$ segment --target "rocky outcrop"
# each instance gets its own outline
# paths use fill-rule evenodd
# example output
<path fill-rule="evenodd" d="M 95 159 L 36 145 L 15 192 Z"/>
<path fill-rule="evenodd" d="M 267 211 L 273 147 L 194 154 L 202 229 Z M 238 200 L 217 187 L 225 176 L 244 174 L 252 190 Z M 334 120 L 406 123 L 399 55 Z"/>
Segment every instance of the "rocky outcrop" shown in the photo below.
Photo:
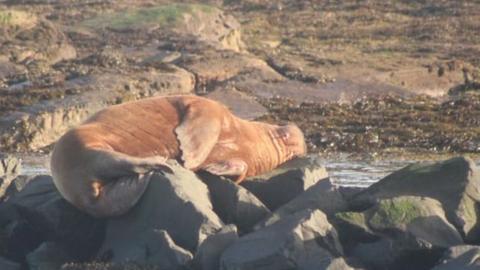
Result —
<path fill-rule="evenodd" d="M 3 250 L 8 258 L 20 262 L 24 260 L 27 255 L 33 252 L 33 261 L 36 256 L 46 256 L 52 246 L 62 250 L 70 260 L 83 260 L 91 257 L 100 246 L 102 239 L 104 223 L 102 220 L 96 220 L 81 212 L 64 200 L 57 191 L 50 176 L 36 176 L 22 190 L 14 194 L 5 202 L 0 205 L 0 230 L 4 238 L 2 244 Z M 42 242 L 53 242 L 40 250 L 36 250 Z"/>
<path fill-rule="evenodd" d="M 318 209 L 324 212 L 328 216 L 332 215 L 338 212 L 348 211 L 347 202 L 337 188 L 333 186 L 328 178 L 324 178 L 310 187 L 304 192 L 280 207 L 267 218 L 256 226 L 267 226 L 272 224 L 299 211 L 306 209 L 310 209 L 313 210 Z"/>
<path fill-rule="evenodd" d="M 44 242 L 36 249 L 28 254 L 27 253 L 26 259 L 29 269 L 39 270 L 43 270 L 60 269 L 62 265 L 73 260 L 65 251 L 64 248 L 60 246 L 54 242 Z"/>
<path fill-rule="evenodd" d="M 11 184 L 14 179 L 20 174 L 21 168 L 21 160 L 12 156 L 6 155 L 0 153 L 0 201 L 3 200 L 8 188 Z"/>
<path fill-rule="evenodd" d="M 247 189 L 260 199 L 269 209 L 274 210 L 288 202 L 306 190 L 320 180 L 328 177 L 326 170 L 315 158 L 310 157 L 308 158 L 302 158 L 293 160 L 285 163 L 273 171 L 263 175 L 256 176 L 241 183 L 241 185 Z"/>
<path fill-rule="evenodd" d="M 104 220 L 94 219 L 82 213 L 62 199 L 49 176 L 38 176 L 28 180 L 18 177 L 10 184 L 19 188 L 12 192 L 0 206 L 0 253 L 6 260 L 1 262 L 15 270 L 16 264 L 27 265 L 32 269 L 151 269 L 190 269 L 194 270 L 217 269 L 225 270 L 234 269 L 264 270 L 293 269 L 309 270 L 326 269 L 440 269 L 475 269 L 478 246 L 464 246 L 467 241 L 478 243 L 478 238 L 471 238 L 449 218 L 444 193 L 451 194 L 453 188 L 463 183 L 464 195 L 470 198 L 475 195 L 476 169 L 469 159 L 458 158 L 427 165 L 411 165 L 392 174 L 371 187 L 361 191 L 346 192 L 332 185 L 318 159 L 300 158 L 286 164 L 265 178 L 261 184 L 270 186 L 257 195 L 225 178 L 203 173 L 194 174 L 174 161 L 169 161 L 174 173 L 152 172 L 149 186 L 137 204 L 125 215 Z M 432 181 L 430 173 L 434 172 L 438 184 L 422 191 L 423 185 L 410 183 L 413 188 L 403 187 L 389 191 L 393 177 L 402 172 L 408 177 L 397 181 Z M 277 208 L 272 214 L 259 199 L 273 198 L 279 194 L 280 199 Z M 472 224 L 476 224 L 476 216 L 470 216 Z M 468 173 L 462 174 L 467 167 Z"/>
<path fill-rule="evenodd" d="M 277 270 L 286 269 L 307 269 L 303 266 L 310 265 L 313 261 L 331 260 L 335 257 L 343 254 L 342 248 L 338 240 L 336 230 L 331 226 L 326 217 L 320 210 L 315 211 L 305 210 L 282 220 L 274 224 L 242 237 L 238 240 L 224 252 L 221 258 L 221 270 L 238 269 L 273 269 Z"/>
<path fill-rule="evenodd" d="M 5 270 L 19 270 L 21 269 L 21 265 L 17 263 L 10 261 L 4 258 L 0 257 L 0 269 Z"/>
<path fill-rule="evenodd" d="M 148 71 L 129 76 L 110 74 L 93 75 L 79 78 L 66 82 L 68 88 L 69 88 L 82 94 L 65 96 L 62 100 L 53 100 L 40 103 L 27 108 L 20 108 L 16 111 L 0 118 L 0 150 L 37 150 L 52 143 L 71 127 L 80 123 L 96 112 L 110 105 L 149 96 L 177 93 L 191 93 L 194 87 L 194 79 L 191 74 L 182 69 L 172 66 L 168 72 Z"/>
<path fill-rule="evenodd" d="M 478 258 L 480 254 L 480 247 L 478 246 L 460 245 L 451 247 L 446 251 L 439 264 L 431 270 L 472 270 L 480 268 L 480 262 Z"/>
<path fill-rule="evenodd" d="M 346 212 L 336 214 L 336 224 L 343 245 L 346 249 L 348 255 L 357 258 L 370 267 L 377 269 L 389 269 L 401 265 L 406 268 L 415 269 L 430 267 L 438 258 L 438 254 L 445 248 L 463 243 L 463 239 L 453 225 L 449 223 L 439 202 L 433 199 L 422 197 L 402 196 L 391 199 L 383 199 L 364 212 Z M 423 255 L 418 257 L 418 253 Z"/>
<path fill-rule="evenodd" d="M 214 234 L 223 227 L 223 223 L 214 212 L 209 197 L 209 192 L 206 185 L 197 178 L 194 173 L 172 163 L 174 174 L 154 174 L 147 190 L 135 207 L 127 214 L 118 218 L 109 220 L 107 224 L 106 237 L 101 253 L 113 253 L 113 260 L 117 262 L 135 259 L 137 253 L 147 254 L 150 249 L 151 234 L 156 230 L 166 230 L 176 245 L 193 252 L 210 235 Z"/>
<path fill-rule="evenodd" d="M 237 228 L 233 225 L 227 225 L 214 235 L 209 236 L 198 248 L 193 261 L 193 265 L 194 269 L 203 270 L 216 269 L 220 269 L 220 260 L 221 256 L 225 250 L 229 247 L 238 239 Z"/>
<path fill-rule="evenodd" d="M 253 229 L 253 226 L 268 215 L 270 214 L 270 211 L 260 200 L 247 190 L 241 186 L 237 185 L 228 179 L 202 172 L 201 177 L 208 187 L 214 211 L 216 212 L 225 224 L 235 224 L 242 233 L 249 232 Z"/>
<path fill-rule="evenodd" d="M 478 224 L 477 209 L 480 198 L 480 173 L 471 159 L 462 157 L 458 157 L 441 162 L 426 164 L 413 164 L 391 174 L 362 192 L 354 196 L 349 202 L 352 209 L 364 209 L 379 199 L 387 199 L 402 196 L 420 196 L 432 198 L 439 201 L 446 215 L 447 220 L 457 228 L 467 242 L 474 241 L 480 237 Z"/>
<path fill-rule="evenodd" d="M 217 101 L 221 103 L 226 105 L 234 114 L 242 118 L 250 120 L 254 120 L 258 118 L 267 114 L 268 110 L 258 102 L 255 98 L 232 87 L 220 87 L 215 90 L 207 94 L 206 97 Z"/>
<path fill-rule="evenodd" d="M 66 36 L 58 27 L 47 20 L 39 18 L 33 14 L 24 11 L 9 9 L 0 11 L 0 28 L 3 34 L 0 38 L 0 51 L 15 63 L 27 64 L 34 61 L 41 61 L 53 64 L 63 60 L 73 59 L 77 57 L 76 49 L 71 45 L 70 41 Z"/>

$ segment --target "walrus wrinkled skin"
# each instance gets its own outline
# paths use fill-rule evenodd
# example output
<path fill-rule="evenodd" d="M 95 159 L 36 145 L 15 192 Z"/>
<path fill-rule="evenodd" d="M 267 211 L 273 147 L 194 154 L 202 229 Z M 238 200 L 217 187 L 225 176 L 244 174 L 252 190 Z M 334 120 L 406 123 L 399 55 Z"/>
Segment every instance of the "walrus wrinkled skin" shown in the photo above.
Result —
<path fill-rule="evenodd" d="M 196 96 L 179 96 L 157 97 L 112 106 L 94 115 L 81 125 L 69 131 L 61 137 L 54 147 L 51 160 L 51 168 L 55 184 L 64 198 L 80 209 L 96 217 L 114 216 L 123 214 L 137 202 L 147 187 L 151 170 L 171 171 L 165 159 L 177 159 L 185 167 L 194 171 L 204 170 L 217 175 L 234 176 L 238 184 L 246 177 L 269 171 L 291 158 L 304 155 L 306 151 L 304 137 L 299 128 L 292 124 L 281 126 L 252 121 L 246 121 L 235 116 L 224 106 L 214 101 Z"/>

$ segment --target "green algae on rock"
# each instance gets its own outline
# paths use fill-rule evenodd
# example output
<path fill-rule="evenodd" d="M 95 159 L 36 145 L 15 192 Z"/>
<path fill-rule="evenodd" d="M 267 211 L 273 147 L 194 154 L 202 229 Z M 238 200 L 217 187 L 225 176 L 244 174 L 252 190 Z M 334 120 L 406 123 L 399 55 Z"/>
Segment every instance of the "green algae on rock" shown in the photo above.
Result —
<path fill-rule="evenodd" d="M 209 13 L 213 12 L 215 8 L 207 5 L 195 4 L 170 4 L 147 8 L 128 9 L 123 11 L 119 11 L 111 13 L 101 14 L 94 18 L 83 21 L 81 25 L 88 27 L 99 29 L 100 28 L 108 28 L 116 30 L 139 28 L 152 25 L 165 26 L 174 26 L 182 20 L 185 15 L 194 15 L 199 12 L 204 13 Z"/>
<path fill-rule="evenodd" d="M 350 202 L 351 207 L 365 209 L 365 206 L 371 205 L 380 199 L 390 199 L 401 196 L 417 196 L 433 198 L 439 201 L 446 214 L 446 218 L 458 229 L 467 242 L 475 240 L 480 234 L 477 211 L 478 203 L 480 200 L 480 174 L 473 160 L 463 157 L 457 157 L 441 162 L 417 164 L 411 165 L 404 168 L 391 174 L 370 187 L 366 190 L 354 196 Z"/>
<path fill-rule="evenodd" d="M 378 203 L 376 210 L 373 214 L 369 221 L 370 225 L 374 227 L 393 226 L 397 226 L 401 224 L 407 224 L 411 222 L 416 218 L 422 215 L 424 211 L 420 206 L 407 199 L 402 198 L 397 200 L 383 200 Z"/>

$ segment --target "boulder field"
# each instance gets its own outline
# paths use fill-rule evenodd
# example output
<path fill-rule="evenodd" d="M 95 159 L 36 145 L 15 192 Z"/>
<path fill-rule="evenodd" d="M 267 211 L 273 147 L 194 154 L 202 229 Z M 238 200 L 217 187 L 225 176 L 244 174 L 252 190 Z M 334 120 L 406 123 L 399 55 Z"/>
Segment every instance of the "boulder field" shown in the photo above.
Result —
<path fill-rule="evenodd" d="M 49 174 L 30 177 L 19 175 L 20 161 L 14 157 L 2 156 L 0 162 L 1 201 L 0 206 L 0 269 L 72 270 L 81 269 L 126 269 L 261 270 L 418 269 L 479 269 L 480 235 L 478 212 L 480 197 L 480 173 L 472 159 L 459 157 L 439 162 L 412 164 L 387 176 L 366 189 L 350 190 L 332 184 L 324 167 L 313 157 L 296 159 L 267 174 L 237 185 L 227 179 L 205 173 L 196 174 L 171 161 L 173 173 L 154 172 L 148 188 L 138 203 L 126 215 L 105 219 L 95 219 L 81 212 L 64 200 L 57 191 Z"/>

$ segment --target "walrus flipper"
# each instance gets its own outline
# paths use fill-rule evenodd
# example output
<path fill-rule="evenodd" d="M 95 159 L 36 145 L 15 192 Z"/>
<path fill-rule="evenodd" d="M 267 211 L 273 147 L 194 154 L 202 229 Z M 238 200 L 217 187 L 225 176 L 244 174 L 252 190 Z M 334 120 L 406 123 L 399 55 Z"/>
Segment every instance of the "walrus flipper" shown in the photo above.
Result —
<path fill-rule="evenodd" d="M 108 150 L 94 149 L 90 149 L 88 153 L 95 158 L 91 158 L 93 171 L 91 172 L 95 179 L 91 183 L 92 195 L 85 204 L 85 210 L 92 215 L 96 217 L 102 217 L 117 216 L 127 212 L 130 208 L 134 206 L 144 193 L 149 183 L 151 174 L 155 171 L 166 172 L 172 173 L 172 169 L 165 163 L 166 158 L 158 156 L 139 158 Z"/>
<path fill-rule="evenodd" d="M 190 169 L 194 169 L 201 165 L 206 159 L 217 142 L 220 134 L 221 126 L 221 122 L 219 118 L 214 115 L 204 106 L 189 106 L 181 123 L 175 130 L 180 145 L 181 157 L 184 163 L 184 167 Z"/>
<path fill-rule="evenodd" d="M 202 169 L 210 173 L 215 175 L 228 176 L 238 176 L 235 182 L 240 183 L 245 178 L 248 168 L 248 166 L 246 162 L 242 160 L 237 158 L 226 160 L 208 164 L 202 167 Z"/>
<path fill-rule="evenodd" d="M 85 210 L 90 214 L 96 217 L 109 217 L 122 215 L 132 208 L 138 201 L 146 190 L 151 178 L 151 173 L 144 175 L 135 174 L 121 177 L 114 180 L 101 187 L 96 197 L 88 203 Z"/>

